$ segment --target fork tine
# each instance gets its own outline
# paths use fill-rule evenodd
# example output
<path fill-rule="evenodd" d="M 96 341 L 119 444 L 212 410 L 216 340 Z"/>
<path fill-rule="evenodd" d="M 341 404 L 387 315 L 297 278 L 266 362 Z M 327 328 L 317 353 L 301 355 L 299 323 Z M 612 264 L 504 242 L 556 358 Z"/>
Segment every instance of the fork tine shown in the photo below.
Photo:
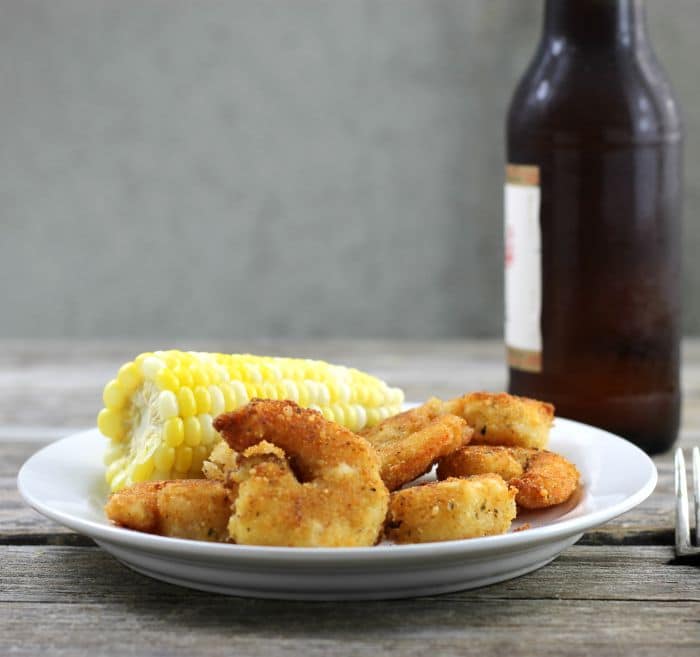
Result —
<path fill-rule="evenodd" d="M 696 546 L 700 547 L 700 448 L 696 445 L 692 451 L 692 461 L 693 483 L 694 498 L 695 518 L 695 536 Z"/>
<path fill-rule="evenodd" d="M 685 467 L 685 460 L 683 454 L 682 449 L 678 448 L 675 453 L 674 464 L 676 507 L 675 540 L 676 553 L 679 555 L 684 553 L 690 546 L 689 508 L 687 489 Z"/>

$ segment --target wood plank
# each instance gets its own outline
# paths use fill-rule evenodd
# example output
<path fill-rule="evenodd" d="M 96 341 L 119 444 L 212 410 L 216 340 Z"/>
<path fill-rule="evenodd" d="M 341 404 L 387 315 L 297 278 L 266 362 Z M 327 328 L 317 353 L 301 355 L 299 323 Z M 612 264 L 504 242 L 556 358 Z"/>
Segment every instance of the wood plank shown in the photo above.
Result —
<path fill-rule="evenodd" d="M 194 654 L 206 656 L 271 657 L 298 655 L 325 657 L 353 655 L 424 657 L 426 653 L 447 657 L 468 655 L 553 656 L 581 656 L 618 657 L 622 655 L 697 657 L 700 639 L 697 628 L 697 607 L 679 603 L 660 603 L 652 609 L 639 602 L 579 602 L 519 600 L 460 604 L 451 599 L 338 605 L 281 603 L 250 601 L 221 605 L 205 599 L 193 608 L 183 603 L 172 607 L 144 605 L 136 597 L 128 604 L 87 605 L 79 601 L 53 605 L 12 605 L 0 622 L 0 650 L 7 655 L 121 655 L 189 657 Z"/>
<path fill-rule="evenodd" d="M 435 597 L 391 602 L 303 603 L 242 599 L 192 591 L 154 581 L 127 570 L 98 548 L 0 548 L 4 567 L 0 573 L 0 654 L 26 655 L 49 651 L 53 655 L 75 654 L 212 655 L 290 655 L 391 654 L 424 655 L 427 649 L 438 655 L 489 654 L 532 655 L 583 654 L 697 655 L 700 639 L 700 570 L 692 565 L 667 566 L 669 551 L 662 548 L 597 548 L 573 546 L 552 564 L 530 575 L 487 588 Z"/>
<path fill-rule="evenodd" d="M 600 600 L 700 603 L 700 561 L 674 561 L 671 547 L 645 546 L 596 546 L 576 545 L 568 549 L 556 560 L 544 568 L 519 578 L 484 588 L 436 597 L 467 601 L 522 599 L 595 601 Z M 4 566 L 0 576 L 0 603 L 64 603 L 67 596 L 80 595 L 83 603 L 130 601 L 137 589 L 140 602 L 148 603 L 171 603 L 184 597 L 196 601 L 211 598 L 211 594 L 193 591 L 153 580 L 131 571 L 99 548 L 48 546 L 0 546 L 0 557 Z M 216 596 L 223 605 L 225 598 Z"/>

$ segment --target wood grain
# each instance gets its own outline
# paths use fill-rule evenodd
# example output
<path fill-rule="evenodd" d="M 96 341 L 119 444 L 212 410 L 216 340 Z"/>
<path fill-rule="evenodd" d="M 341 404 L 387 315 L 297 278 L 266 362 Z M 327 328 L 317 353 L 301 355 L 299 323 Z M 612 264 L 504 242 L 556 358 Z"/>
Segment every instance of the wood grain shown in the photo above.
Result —
<path fill-rule="evenodd" d="M 658 582 L 658 574 L 667 562 L 671 551 L 659 547 L 637 548 L 634 554 L 623 548 L 597 548 L 573 546 L 548 567 L 521 578 L 482 589 L 430 598 L 385 602 L 327 603 L 284 602 L 238 599 L 182 589 L 148 579 L 127 570 L 99 549 L 46 547 L 0 547 L 4 568 L 0 584 L 0 601 L 7 613 L 0 622 L 0 649 L 3 654 L 30 654 L 38 646 L 50 646 L 52 655 L 70 654 L 79 636 L 79 648 L 86 653 L 104 654 L 107 647 L 119 647 L 118 654 L 220 655 L 353 654 L 393 654 L 424 655 L 427 650 L 440 655 L 460 655 L 495 649 L 516 655 L 536 654 L 603 655 L 635 654 L 652 655 L 662 648 L 674 655 L 693 655 L 700 641 L 700 598 L 694 566 L 679 566 L 668 570 L 669 577 Z M 596 576 L 604 571 L 605 581 Z"/>

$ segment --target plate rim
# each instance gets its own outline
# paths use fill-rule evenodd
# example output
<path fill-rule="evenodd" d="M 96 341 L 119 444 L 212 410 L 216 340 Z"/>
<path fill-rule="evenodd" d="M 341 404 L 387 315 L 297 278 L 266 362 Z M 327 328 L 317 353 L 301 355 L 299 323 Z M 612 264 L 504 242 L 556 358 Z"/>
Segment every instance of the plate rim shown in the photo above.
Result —
<path fill-rule="evenodd" d="M 23 500 L 39 513 L 77 532 L 96 540 L 142 551 L 198 560 L 231 561 L 242 563 L 264 562 L 282 565 L 284 562 L 340 565 L 344 563 L 410 561 L 419 560 L 427 566 L 432 562 L 449 558 L 466 558 L 475 559 L 484 556 L 524 551 L 541 544 L 577 535 L 618 517 L 644 501 L 655 489 L 658 479 L 657 469 L 651 458 L 638 447 L 620 436 L 582 422 L 556 417 L 557 426 L 575 425 L 585 430 L 591 430 L 609 440 L 618 441 L 641 457 L 649 470 L 643 485 L 622 500 L 608 507 L 524 531 L 499 535 L 449 541 L 398 545 L 392 544 L 364 547 L 295 547 L 238 545 L 165 537 L 100 523 L 52 507 L 50 503 L 36 497 L 27 484 L 28 472 L 45 453 L 72 441 L 83 440 L 96 434 L 101 437 L 98 430 L 94 428 L 71 434 L 49 444 L 34 453 L 24 462 L 17 475 L 17 486 Z"/>

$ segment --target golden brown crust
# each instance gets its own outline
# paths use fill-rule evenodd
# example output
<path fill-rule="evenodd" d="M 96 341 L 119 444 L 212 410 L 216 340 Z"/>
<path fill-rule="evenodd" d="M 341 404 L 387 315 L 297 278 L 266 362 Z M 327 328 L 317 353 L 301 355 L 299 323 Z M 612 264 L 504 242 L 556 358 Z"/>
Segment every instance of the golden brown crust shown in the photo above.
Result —
<path fill-rule="evenodd" d="M 254 399 L 249 404 L 232 412 L 219 415 L 214 421 L 214 427 L 233 450 L 240 452 L 265 440 L 282 449 L 292 461 L 294 468 L 302 480 L 309 480 L 339 463 L 353 461 L 367 461 L 367 467 L 371 467 L 373 461 L 378 466 L 378 458 L 367 441 L 338 424 L 327 420 L 318 411 L 302 408 L 292 401 Z"/>
<path fill-rule="evenodd" d="M 469 445 L 455 451 L 441 459 L 438 464 L 437 471 L 437 479 L 445 479 L 451 477 L 460 477 L 490 473 L 497 474 L 507 481 L 519 476 L 523 473 L 524 466 L 527 461 L 527 456 L 522 460 L 523 448 L 511 448 L 499 446 L 475 445 Z"/>
<path fill-rule="evenodd" d="M 473 444 L 485 444 L 544 449 L 548 442 L 549 432 L 554 416 L 554 407 L 548 403 L 504 393 L 472 392 L 455 399 L 443 403 L 443 413 L 451 413 L 463 418 L 474 429 Z"/>
<path fill-rule="evenodd" d="M 416 432 L 424 428 L 434 420 L 442 415 L 443 402 L 436 398 L 431 398 L 422 405 L 389 417 L 378 424 L 363 430 L 359 434 L 371 442 L 373 446 L 378 447 L 386 443 L 394 443 L 398 439 Z"/>
<path fill-rule="evenodd" d="M 229 523 L 230 537 L 238 543 L 265 545 L 303 546 L 368 546 L 377 542 L 387 510 L 389 494 L 381 478 L 379 458 L 369 443 L 338 424 L 326 421 L 320 413 L 302 408 L 290 401 L 255 400 L 241 409 L 218 417 L 214 426 L 232 448 L 242 452 L 237 469 L 229 473 L 229 482 L 237 488 L 234 510 Z"/>
<path fill-rule="evenodd" d="M 451 478 L 446 480 L 408 488 L 392 493 L 390 502 L 385 531 L 388 538 L 400 543 L 414 543 L 463 539 L 503 533 L 507 531 L 516 514 L 515 489 L 511 488 L 497 475 L 488 474 L 465 478 Z"/>
<path fill-rule="evenodd" d="M 438 480 L 450 477 L 463 477 L 486 473 L 494 473 L 502 477 L 518 490 L 517 503 L 524 508 L 531 509 L 544 508 L 565 502 L 574 492 L 578 485 L 580 475 L 575 466 L 561 455 L 543 450 L 497 446 L 471 445 L 459 449 L 439 461 L 437 472 Z"/>
<path fill-rule="evenodd" d="M 432 398 L 426 404 L 389 418 L 361 434 L 374 446 L 381 460 L 381 475 L 388 489 L 392 491 L 428 472 L 439 458 L 468 443 L 473 432 L 464 420 L 453 415 L 440 415 L 442 401 Z"/>
<path fill-rule="evenodd" d="M 562 456 L 551 452 L 543 451 L 532 456 L 529 460 L 524 472 L 520 477 L 513 479 L 509 483 L 518 489 L 517 501 L 523 507 L 529 509 L 540 509 L 562 503 L 569 499 L 578 486 L 580 475 L 576 467 Z"/>
<path fill-rule="evenodd" d="M 105 512 L 108 518 L 119 525 L 140 531 L 173 537 L 210 541 L 226 541 L 228 537 L 227 526 L 231 505 L 226 489 L 221 482 L 204 480 L 169 480 L 140 483 L 113 494 L 109 499 L 105 507 Z"/>
<path fill-rule="evenodd" d="M 104 508 L 107 517 L 113 522 L 121 526 L 144 532 L 156 533 L 159 525 L 158 492 L 167 483 L 163 481 L 154 481 L 136 484 L 111 495 Z"/>
<path fill-rule="evenodd" d="M 445 456 L 469 441 L 472 431 L 463 419 L 449 415 L 434 419 L 421 429 L 406 435 L 397 435 L 394 440 L 388 440 L 377 446 L 376 449 L 381 461 L 381 476 L 388 489 L 392 491 L 428 472 L 441 456 Z"/>

